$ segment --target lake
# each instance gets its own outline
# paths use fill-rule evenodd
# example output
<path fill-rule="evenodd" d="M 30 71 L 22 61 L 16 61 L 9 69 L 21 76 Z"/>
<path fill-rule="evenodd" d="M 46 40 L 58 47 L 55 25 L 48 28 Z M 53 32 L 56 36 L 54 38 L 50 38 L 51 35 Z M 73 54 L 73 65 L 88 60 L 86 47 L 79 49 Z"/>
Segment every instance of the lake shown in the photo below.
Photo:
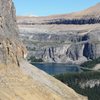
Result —
<path fill-rule="evenodd" d="M 81 72 L 82 71 L 78 65 L 71 65 L 65 64 L 59 63 L 61 64 L 57 63 L 31 63 L 34 65 L 38 68 L 48 73 L 48 74 L 55 75 L 56 74 L 60 74 L 68 72 Z"/>

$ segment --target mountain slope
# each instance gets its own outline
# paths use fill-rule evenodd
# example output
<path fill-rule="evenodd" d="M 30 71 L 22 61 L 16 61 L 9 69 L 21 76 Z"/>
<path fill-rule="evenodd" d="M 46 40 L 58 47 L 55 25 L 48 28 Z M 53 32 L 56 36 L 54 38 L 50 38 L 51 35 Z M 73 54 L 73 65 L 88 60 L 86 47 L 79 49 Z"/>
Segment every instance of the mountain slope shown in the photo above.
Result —
<path fill-rule="evenodd" d="M 94 18 L 92 17 L 96 18 L 100 18 L 100 8 L 99 10 L 100 6 L 100 3 L 97 3 L 97 4 L 93 6 L 82 11 L 76 12 L 73 13 L 60 15 L 48 16 L 50 18 L 54 18 L 52 19 L 57 18 L 63 18 L 67 19 L 67 18 L 71 19 L 75 18 L 73 19 L 77 18 L 75 19 L 80 18 L 80 19 L 83 18 Z"/>
<path fill-rule="evenodd" d="M 86 100 L 86 98 L 79 95 L 74 92 L 76 91 L 74 91 L 57 80 L 48 75 L 44 72 L 43 72 L 31 65 L 26 62 L 22 61 L 24 62 L 21 62 L 20 68 L 17 66 L 11 65 L 7 65 L 10 67 L 4 66 L 0 66 L 1 69 L 2 67 L 2 70 L 0 70 L 0 78 L 1 76 L 0 83 L 0 99 L 3 100 L 29 100 L 27 99 L 34 100 L 32 99 L 39 100 L 71 100 Z"/>

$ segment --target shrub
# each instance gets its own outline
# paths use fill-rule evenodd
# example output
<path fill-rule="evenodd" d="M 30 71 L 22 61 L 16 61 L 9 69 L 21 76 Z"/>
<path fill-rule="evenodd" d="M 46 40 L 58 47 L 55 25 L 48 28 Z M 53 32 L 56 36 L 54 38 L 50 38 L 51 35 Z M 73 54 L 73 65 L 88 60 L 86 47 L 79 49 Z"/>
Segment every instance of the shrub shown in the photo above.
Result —
<path fill-rule="evenodd" d="M 32 56 L 28 59 L 31 63 L 36 62 L 42 62 L 44 61 L 40 58 L 38 59 L 34 56 Z"/>

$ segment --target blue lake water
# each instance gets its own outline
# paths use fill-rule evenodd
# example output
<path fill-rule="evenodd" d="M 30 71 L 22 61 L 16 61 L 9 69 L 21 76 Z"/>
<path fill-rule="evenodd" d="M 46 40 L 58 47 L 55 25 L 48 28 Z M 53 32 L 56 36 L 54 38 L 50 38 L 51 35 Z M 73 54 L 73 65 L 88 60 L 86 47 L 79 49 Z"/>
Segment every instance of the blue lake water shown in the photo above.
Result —
<path fill-rule="evenodd" d="M 60 74 L 68 72 L 81 72 L 81 70 L 78 65 L 71 65 L 65 64 L 51 63 L 31 63 L 34 65 L 38 68 L 48 73 L 49 74 L 53 75 L 58 74 Z"/>

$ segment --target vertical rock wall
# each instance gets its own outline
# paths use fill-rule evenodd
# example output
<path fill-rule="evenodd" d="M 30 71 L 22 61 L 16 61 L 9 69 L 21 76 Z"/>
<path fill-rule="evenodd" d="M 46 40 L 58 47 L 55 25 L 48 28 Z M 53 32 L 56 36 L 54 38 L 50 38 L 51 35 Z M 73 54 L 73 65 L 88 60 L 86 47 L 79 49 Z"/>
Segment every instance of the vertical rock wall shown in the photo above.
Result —
<path fill-rule="evenodd" d="M 18 61 L 20 58 L 24 58 L 26 50 L 25 49 L 23 45 L 19 39 L 18 38 L 18 30 L 16 25 L 16 21 L 15 10 L 14 6 L 12 2 L 12 0 L 0 0 L 0 63 L 4 63 L 5 64 L 10 63 L 14 63 L 18 64 L 19 61 Z"/>

